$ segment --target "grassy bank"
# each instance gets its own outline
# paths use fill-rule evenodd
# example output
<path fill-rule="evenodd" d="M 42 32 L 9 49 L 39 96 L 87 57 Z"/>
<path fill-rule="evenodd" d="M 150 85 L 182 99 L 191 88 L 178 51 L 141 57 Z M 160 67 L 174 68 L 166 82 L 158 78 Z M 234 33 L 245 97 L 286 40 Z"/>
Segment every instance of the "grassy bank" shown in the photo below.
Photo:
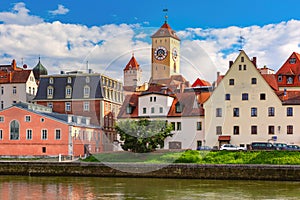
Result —
<path fill-rule="evenodd" d="M 140 154 L 125 152 L 104 153 L 91 156 L 84 160 L 90 162 L 131 162 L 154 163 L 187 163 L 210 164 L 267 164 L 290 165 L 300 165 L 300 152 L 286 151 L 245 151 L 247 152 L 239 151 L 200 151 L 188 150 L 183 152 L 160 152 Z"/>

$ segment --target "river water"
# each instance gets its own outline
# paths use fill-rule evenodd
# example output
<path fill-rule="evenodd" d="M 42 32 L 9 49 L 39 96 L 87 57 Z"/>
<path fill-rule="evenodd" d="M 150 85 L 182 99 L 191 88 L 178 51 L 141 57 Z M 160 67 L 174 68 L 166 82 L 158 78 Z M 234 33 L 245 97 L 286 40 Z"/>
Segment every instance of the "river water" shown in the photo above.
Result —
<path fill-rule="evenodd" d="M 0 176 L 0 200 L 32 200 L 37 200 L 41 199 L 48 200 L 54 200 L 58 199 L 65 200 L 78 200 L 85 199 L 89 200 L 98 199 L 112 200 L 135 199 L 164 199 L 168 200 L 193 199 L 236 199 L 240 200 L 255 199 L 300 199 L 300 182 L 282 182 L 260 181 L 244 181 L 222 180 L 210 180 L 166 179 L 136 178 L 112 178 L 90 177 L 44 177 L 10 176 Z"/>

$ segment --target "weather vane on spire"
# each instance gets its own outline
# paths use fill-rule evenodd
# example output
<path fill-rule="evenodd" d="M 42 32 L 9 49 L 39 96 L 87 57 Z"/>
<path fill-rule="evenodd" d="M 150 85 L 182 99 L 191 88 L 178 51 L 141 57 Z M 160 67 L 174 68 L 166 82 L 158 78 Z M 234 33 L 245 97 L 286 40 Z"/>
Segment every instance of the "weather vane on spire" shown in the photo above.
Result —
<path fill-rule="evenodd" d="M 168 9 L 163 9 L 163 12 L 165 12 L 165 23 L 167 23 L 168 19 Z"/>

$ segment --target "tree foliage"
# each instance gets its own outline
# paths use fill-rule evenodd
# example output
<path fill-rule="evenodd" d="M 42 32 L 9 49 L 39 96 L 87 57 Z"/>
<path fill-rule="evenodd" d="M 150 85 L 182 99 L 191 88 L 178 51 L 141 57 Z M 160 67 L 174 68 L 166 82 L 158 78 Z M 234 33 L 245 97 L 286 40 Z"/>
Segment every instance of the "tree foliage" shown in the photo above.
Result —
<path fill-rule="evenodd" d="M 121 146 L 123 150 L 127 151 L 131 151 L 137 153 L 144 153 L 153 151 L 158 148 L 164 148 L 164 140 L 168 137 L 174 135 L 171 133 L 172 129 L 172 125 L 162 120 L 154 120 L 152 121 L 147 119 L 133 120 L 128 119 L 128 120 L 118 122 L 116 125 L 116 132 L 120 135 L 120 139 L 123 143 Z"/>

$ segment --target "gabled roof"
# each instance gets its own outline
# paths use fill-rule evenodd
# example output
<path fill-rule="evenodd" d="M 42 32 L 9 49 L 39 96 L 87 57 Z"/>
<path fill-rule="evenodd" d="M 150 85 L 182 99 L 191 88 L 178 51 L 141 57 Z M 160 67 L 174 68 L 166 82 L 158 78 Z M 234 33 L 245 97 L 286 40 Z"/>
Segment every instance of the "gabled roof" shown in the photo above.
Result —
<path fill-rule="evenodd" d="M 211 86 L 211 84 L 207 81 L 203 80 L 199 78 L 198 77 L 194 83 L 193 83 L 191 87 L 200 87 L 207 86 Z"/>
<path fill-rule="evenodd" d="M 133 54 L 130 60 L 124 69 L 124 71 L 132 69 L 138 70 L 140 65 L 139 65 L 134 56 Z"/>
<path fill-rule="evenodd" d="M 123 103 L 120 109 L 118 116 L 118 118 L 137 118 L 138 116 L 138 93 L 133 93 L 135 94 L 126 95 Z M 129 114 L 126 112 L 127 106 L 131 106 L 133 112 L 130 114 Z"/>
<path fill-rule="evenodd" d="M 23 70 L 21 71 L 16 71 L 12 72 L 12 81 L 10 82 L 15 83 L 26 83 L 29 77 L 31 72 L 33 71 L 31 70 Z"/>
<path fill-rule="evenodd" d="M 282 102 L 283 105 L 300 105 L 300 91 L 277 91 L 276 93 L 279 98 Z"/>
<path fill-rule="evenodd" d="M 172 29 L 168 23 L 166 21 L 160 28 L 160 29 L 155 32 L 157 33 L 155 33 L 151 36 L 152 38 L 167 37 L 171 37 L 180 41 L 179 37 L 177 36 L 175 31 L 173 30 Z"/>
<path fill-rule="evenodd" d="M 278 91 L 278 87 L 277 80 L 275 74 L 262 74 L 262 76 L 265 80 L 270 86 L 273 90 Z"/>
<path fill-rule="evenodd" d="M 300 73 L 300 54 L 293 52 L 291 55 L 281 67 L 277 72 L 276 75 L 299 75 Z M 290 63 L 290 59 L 295 57 L 296 61 L 295 63 Z"/>

